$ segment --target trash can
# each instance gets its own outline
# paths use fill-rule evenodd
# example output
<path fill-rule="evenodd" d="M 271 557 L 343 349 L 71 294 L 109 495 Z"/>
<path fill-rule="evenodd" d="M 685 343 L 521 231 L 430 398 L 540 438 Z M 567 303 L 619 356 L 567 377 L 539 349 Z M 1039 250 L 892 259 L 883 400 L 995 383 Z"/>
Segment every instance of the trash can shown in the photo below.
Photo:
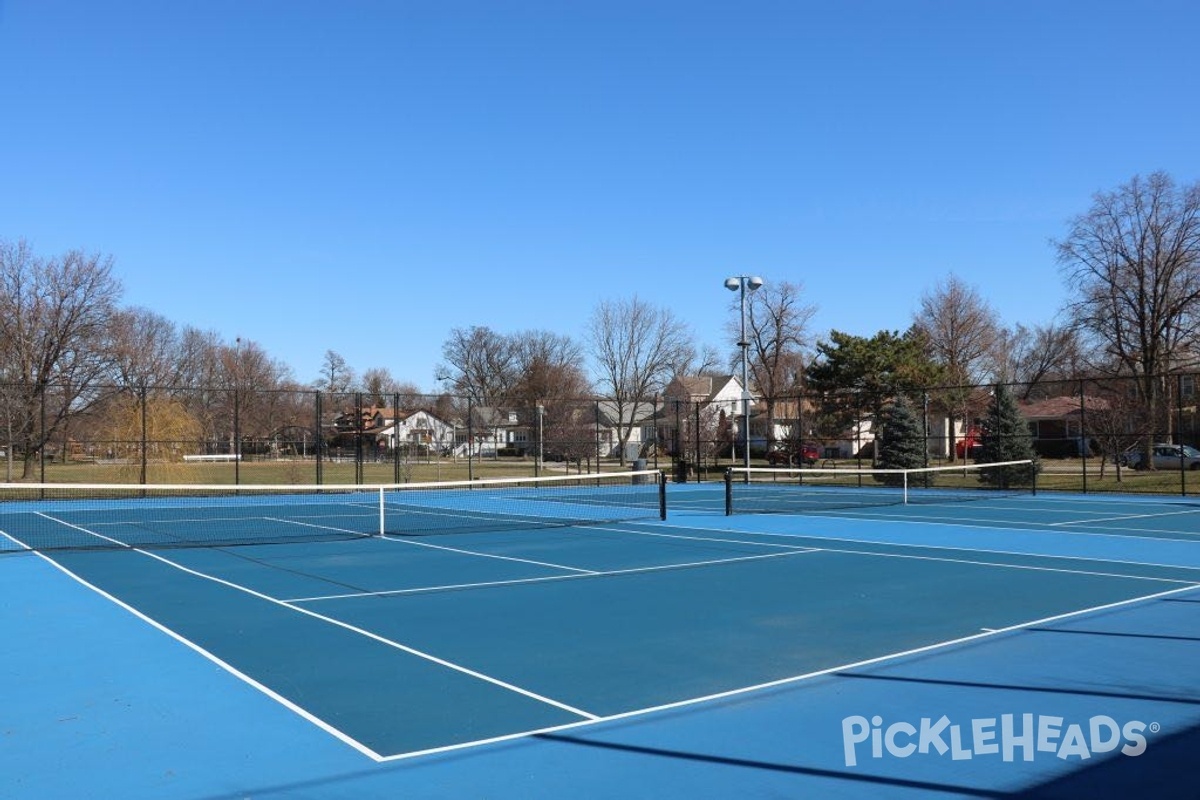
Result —
<path fill-rule="evenodd" d="M 687 460 L 680 460 L 675 463 L 674 476 L 675 483 L 687 483 L 689 467 Z"/>
<path fill-rule="evenodd" d="M 643 458 L 638 458 L 633 460 L 632 465 L 632 469 L 635 473 L 647 470 L 647 460 Z M 647 481 L 647 476 L 643 475 L 635 475 L 633 478 L 633 484 L 645 484 Z"/>

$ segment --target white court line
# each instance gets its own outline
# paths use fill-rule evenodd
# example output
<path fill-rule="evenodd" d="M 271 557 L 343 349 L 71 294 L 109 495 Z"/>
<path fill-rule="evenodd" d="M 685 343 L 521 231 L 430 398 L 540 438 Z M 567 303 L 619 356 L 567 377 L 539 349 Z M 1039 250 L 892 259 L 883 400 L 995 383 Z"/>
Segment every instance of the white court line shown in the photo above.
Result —
<path fill-rule="evenodd" d="M 297 603 L 365 597 L 379 597 L 417 594 L 456 590 L 520 585 L 556 581 L 588 579 L 702 567 L 822 552 L 819 548 L 793 548 L 783 552 L 692 562 L 688 562 L 570 575 L 563 575 L 457 584 L 390 590 L 295 598 L 291 598 L 281 601 L 287 603 Z"/>
<path fill-rule="evenodd" d="M 713 702 L 798 683 L 846 670 L 878 665 L 889 661 L 948 648 L 1025 629 L 1037 625 L 1043 625 L 1079 616 L 1113 609 L 1194 590 L 1189 586 L 1025 622 L 868 659 L 836 666 L 749 686 L 703 696 L 569 724 L 550 729 L 513 734 L 502 739 L 512 739 L 543 733 L 594 726 L 598 724 L 628 719 Z M 385 756 L 381 761 L 388 762 L 465 749 L 491 743 L 497 739 L 463 743 L 425 750 Z"/>
<path fill-rule="evenodd" d="M 1200 515 L 1200 509 L 1188 509 L 1190 510 L 1134 514 L 1130 514 L 1082 520 L 1072 520 L 1047 524 L 1055 526 L 1086 524 L 1093 524 L 1116 521 L 1121 521 L 1141 519 L 1155 519 L 1172 516 L 1191 516 Z M 1189 535 L 1197 535 L 1190 532 L 1179 532 Z"/>
<path fill-rule="evenodd" d="M 722 537 L 662 533 L 637 529 L 600 526 L 575 526 L 595 530 L 602 530 L 637 536 L 653 537 L 765 547 L 813 550 L 869 556 L 893 557 L 1039 571 L 1175 583 L 1192 584 L 1187 580 L 1097 571 L 995 562 L 976 559 L 881 553 L 842 547 L 827 547 L 811 548 L 801 545 L 780 544 Z M 1015 556 L 1189 570 L 1200 570 L 1196 567 L 1083 556 L 1060 555 L 944 545 L 886 542 L 872 542 L 820 534 L 801 534 L 762 532 L 662 523 L 653 524 L 685 530 L 714 531 L 739 535 L 817 539 L 855 544 L 927 549 L 1006 556 Z M 1014 528 L 996 528 L 1011 532 Z M 925 524 L 909 520 L 910 524 Z M 1069 536 L 1078 534 L 1068 531 Z M 601 576 L 609 573 L 594 573 Z"/>
<path fill-rule="evenodd" d="M 36 516 L 41 517 L 64 526 L 117 545 L 122 548 L 128 549 L 132 546 L 124 542 L 98 533 L 83 527 L 65 521 L 48 514 L 41 512 L 34 512 Z"/>
<path fill-rule="evenodd" d="M 256 680 L 206 649 L 146 615 L 130 605 L 88 581 L 43 553 L 30 548 L 35 556 L 41 559 L 76 582 L 116 605 L 152 627 L 188 648 L 312 724 L 376 762 L 384 761 L 385 757 L 349 736 L 335 727 Z"/>
<path fill-rule="evenodd" d="M 920 515 L 906 513 L 899 515 L 878 511 L 873 512 L 866 509 L 843 509 L 829 508 L 818 512 L 804 513 L 804 516 L 831 516 L 837 518 L 863 518 L 928 522 L 943 524 L 960 524 L 980 527 L 975 517 L 958 517 L 946 515 Z M 1150 519 L 1167 516 L 1200 514 L 1200 508 L 1178 511 L 1169 511 L 1102 517 L 1092 517 L 1054 522 L 1048 521 L 1029 522 L 1013 520 L 1007 523 L 1007 529 L 1029 530 L 1070 525 L 1085 525 L 1125 519 Z M 971 502 L 969 509 L 1008 512 L 1014 511 L 1014 505 L 988 505 L 977 502 Z M 1078 507 L 1078 500 L 1075 506 L 1054 513 L 1069 513 L 1076 516 L 1098 515 L 1103 512 Z M 1183 536 L 1200 536 L 1195 532 L 1157 529 L 1158 532 L 1176 534 Z M 1155 532 L 1156 529 L 1129 528 L 1125 530 Z M 1043 511 L 1035 506 L 1015 510 Z M 1047 499 L 1046 502 L 1068 503 L 1068 500 Z M 914 504 L 903 508 L 919 507 L 921 504 Z M 939 506 L 949 509 L 954 504 Z M 1097 533 L 1093 535 L 1117 535 L 1113 534 Z"/>
<path fill-rule="evenodd" d="M 1190 580 L 1107 572 L 1029 565 L 1014 564 L 973 559 L 927 556 L 897 553 L 881 553 L 845 548 L 823 548 L 822 552 L 830 552 L 890 558 L 899 558 L 961 564 L 967 564 L 1019 570 L 1050 572 L 1075 575 L 1079 575 L 1182 584 L 1189 586 L 1200 586 L 1200 579 Z"/>
<path fill-rule="evenodd" d="M 595 571 L 548 562 L 486 553 L 416 541 L 411 539 L 385 535 L 367 537 L 400 544 L 422 547 L 478 557 L 509 561 L 569 571 L 582 574 L 596 574 Z M 354 533 L 346 529 L 332 526 L 318 525 L 294 520 L 267 518 L 271 521 L 287 523 L 303 527 L 310 527 L 325 530 Z"/>
<path fill-rule="evenodd" d="M 215 523 L 237 523 L 256 522 L 270 517 L 239 515 L 241 516 L 172 517 L 106 520 L 99 520 L 88 523 L 98 528 L 103 527 L 116 527 L 130 525 L 157 524 L 180 524 L 184 525 L 193 524 L 207 525 Z M 368 519 L 377 519 L 379 514 L 363 513 L 361 514 L 322 514 L 308 515 L 305 519 L 319 519 L 327 517 L 335 519 L 346 519 L 350 517 L 362 517 Z"/>
<path fill-rule="evenodd" d="M 20 548 L 20 550 L 10 552 L 29 552 L 34 550 L 23 542 L 19 540 L 5 531 L 0 530 L 0 535 L 12 542 Z M 9 552 L 7 551 L 0 551 L 1 552 Z"/>
<path fill-rule="evenodd" d="M 847 547 L 810 547 L 707 536 L 695 536 L 599 526 L 583 526 L 593 530 L 603 530 L 635 536 L 658 537 L 695 541 L 777 548 L 786 548 L 789 552 L 622 570 L 589 572 L 582 575 L 553 576 L 405 589 L 296 598 L 285 601 L 299 603 L 369 596 L 392 596 L 452 590 L 526 584 L 585 577 L 603 577 L 643 572 L 664 571 L 696 566 L 714 566 L 780 556 L 826 552 L 877 557 L 902 558 L 936 562 L 1044 572 L 1192 585 L 1197 585 L 1198 581 L 1071 568 L 1016 564 L 978 559 L 899 553 L 882 553 Z M 1044 558 L 1146 566 L 1173 567 L 1112 559 L 1049 555 L 931 545 L 900 544 L 881 542 L 881 546 L 906 547 Z M 865 545 L 873 543 L 808 534 L 800 534 L 807 537 Z M 746 531 L 729 531 L 730 533 L 769 536 L 797 536 L 794 534 L 754 533 Z M 696 528 L 688 526 L 673 526 L 690 530 L 724 530 Z M 1175 567 L 1182 569 L 1200 569 L 1188 567 Z"/>
<path fill-rule="evenodd" d="M 770 542 L 761 542 L 730 539 L 725 537 L 709 536 L 696 536 L 680 534 L 671 534 L 628 528 L 620 528 L 604 526 L 577 526 L 592 530 L 597 530 L 648 537 L 653 537 L 727 544 L 735 544 L 759 547 L 774 548 L 784 548 L 798 550 L 813 549 L 803 545 L 793 545 Z M 688 530 L 709 531 L 721 531 L 731 533 L 755 534 L 749 531 L 735 531 L 716 528 L 705 528 L 686 525 L 676 525 L 665 523 L 651 523 L 657 526 L 671 527 Z"/>
<path fill-rule="evenodd" d="M 286 602 L 233 582 L 195 570 L 151 552 L 138 548 L 132 548 L 137 552 L 193 576 L 225 586 L 357 634 L 372 640 L 455 671 L 587 719 L 597 719 L 595 715 L 477 671 L 411 647 L 342 621 Z"/>
<path fill-rule="evenodd" d="M 596 715 L 469 668 L 416 649 L 350 624 L 280 600 L 244 586 L 190 568 L 144 549 L 122 545 L 125 549 L 143 555 L 198 578 L 213 582 L 340 628 L 438 665 L 589 720 L 600 719 Z M 210 652 L 143 614 L 124 602 L 95 586 L 43 554 L 35 551 L 36 555 L 87 587 L 151 624 L 249 684 L 285 705 L 375 760 L 382 760 L 379 754 L 294 704 L 220 659 Z M 84 528 L 47 517 L 52 520 L 87 533 L 92 533 Z"/>
<path fill-rule="evenodd" d="M 899 524 L 930 526 L 945 526 L 1009 532 L 1036 533 L 1052 533 L 1073 536 L 1093 536 L 1119 539 L 1123 541 L 1173 542 L 1194 543 L 1192 537 L 1200 535 L 1183 532 L 1158 531 L 1162 533 L 1177 533 L 1177 536 L 1133 536 L 1116 533 L 1093 531 L 1082 531 L 1048 527 L 1049 523 L 1019 523 L 997 524 L 993 522 L 982 523 L 969 518 L 958 518 L 941 516 L 893 515 L 856 509 L 839 513 L 831 508 L 818 513 L 814 512 L 794 515 L 773 515 L 778 517 L 789 516 L 795 519 L 834 519 L 844 521 L 883 521 Z M 1147 531 L 1151 529 L 1129 528 L 1133 531 Z"/>
<path fill-rule="evenodd" d="M 42 554 L 35 553 L 53 566 L 89 588 L 179 641 L 331 734 L 374 760 L 385 762 L 466 749 L 492 743 L 523 738 L 533 735 L 590 726 L 600 722 L 619 720 L 714 701 L 799 682 L 843 670 L 878 664 L 895 659 L 948 647 L 1033 626 L 1185 592 L 1194 587 L 1185 587 L 1018 624 L 891 654 L 727 691 L 604 717 L 581 713 L 585 720 L 577 722 L 400 754 L 380 755 L 354 740 L 187 640 L 114 597 L 94 586 Z M 197 572 L 138 548 L 139 552 L 180 570 L 259 597 L 307 615 L 353 630 L 353 626 L 349 626 L 223 580 Z M 380 638 L 363 631 L 370 638 Z M 793 547 L 796 553 L 805 552 Z"/>
<path fill-rule="evenodd" d="M 833 542 L 842 542 L 863 546 L 873 545 L 893 547 L 981 553 L 996 555 L 1107 563 L 1195 571 L 1200 571 L 1200 566 L 1191 566 L 1072 555 L 1062 555 L 973 547 L 901 542 L 875 541 L 833 536 L 820 533 L 783 533 L 700 527 L 663 523 L 669 527 L 696 530 L 719 531 L 735 535 L 746 535 L 781 538 L 796 538 L 816 539 Z M 887 555 L 842 548 L 820 547 L 822 551 L 859 553 L 863 555 Z M 742 544 L 755 544 L 752 542 L 736 539 L 711 538 L 711 540 Z M 656 535 L 637 531 L 629 531 L 639 535 Z M 1116 575 L 1116 577 L 1137 578 L 1141 576 Z M 1012 531 L 1012 528 L 997 528 L 997 530 Z M 998 563 L 998 566 L 1017 566 Z M 709 537 L 696 537 L 709 541 Z M 1059 571 L 1069 572 L 1073 570 L 1064 569 Z M 970 559 L 960 559 L 966 563 Z"/>
<path fill-rule="evenodd" d="M 1105 525 L 1101 527 L 1103 531 L 1072 531 L 1066 530 L 1061 526 L 1071 524 L 1095 524 L 1093 523 L 1056 523 L 1055 532 L 1062 532 L 1085 535 L 1108 535 L 1133 540 L 1161 541 L 1166 542 L 1170 541 L 1188 543 L 1200 542 L 1200 532 L 1180 531 L 1172 531 L 1168 529 Z M 1161 534 L 1172 534 L 1171 536 L 1159 535 L 1141 535 L 1146 533 Z"/>

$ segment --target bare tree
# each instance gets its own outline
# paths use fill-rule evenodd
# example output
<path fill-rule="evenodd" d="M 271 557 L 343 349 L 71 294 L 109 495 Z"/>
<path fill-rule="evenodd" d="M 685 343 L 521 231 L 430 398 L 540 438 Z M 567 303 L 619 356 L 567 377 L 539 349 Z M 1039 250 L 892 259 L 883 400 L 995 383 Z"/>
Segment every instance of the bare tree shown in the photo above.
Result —
<path fill-rule="evenodd" d="M 676 369 L 675 374 L 680 375 L 715 375 L 720 373 L 723 360 L 718 350 L 711 345 L 704 345 L 699 353 L 687 363 Z"/>
<path fill-rule="evenodd" d="M 401 402 L 412 402 L 411 398 L 421 394 L 419 387 L 411 382 L 396 380 L 387 368 L 376 367 L 366 370 L 363 374 L 361 382 L 363 392 L 367 397 L 367 401 L 377 406 L 389 406 L 397 396 L 402 396 Z"/>
<path fill-rule="evenodd" d="M 15 243 L 0 241 L 0 380 L 8 385 L 5 402 L 10 447 L 15 444 L 24 456 L 23 476 L 32 478 L 34 467 L 46 444 L 64 431 L 72 415 L 95 401 L 98 382 L 109 373 L 110 359 L 106 338 L 122 290 L 112 273 L 112 258 L 73 251 L 47 261 L 37 257 L 23 240 Z"/>
<path fill-rule="evenodd" d="M 990 361 L 1000 329 L 996 312 L 977 291 L 955 275 L 951 275 L 934 289 L 925 293 L 921 299 L 920 310 L 913 316 L 914 327 L 924 335 L 933 361 L 943 367 L 950 381 L 963 385 L 987 382 L 990 377 Z"/>
<path fill-rule="evenodd" d="M 1021 385 L 1020 399 L 1030 399 L 1037 391 L 1039 386 L 1048 381 L 1065 379 L 1080 374 L 1081 357 L 1077 331 L 1072 327 L 1051 323 L 1030 328 L 1020 324 L 999 333 L 991 360 L 994 366 L 995 381 Z"/>
<path fill-rule="evenodd" d="M 638 424 L 642 404 L 650 402 L 670 379 L 679 365 L 688 363 L 695 357 L 690 330 L 667 309 L 656 308 L 635 297 L 627 300 L 601 302 L 592 315 L 589 326 L 591 353 L 598 367 L 600 390 L 614 405 L 620 454 L 623 464 L 626 449 L 633 430 Z"/>
<path fill-rule="evenodd" d="M 451 331 L 450 337 L 443 345 L 444 364 L 437 369 L 439 378 L 450 392 L 467 398 L 477 407 L 490 407 L 501 406 L 509 400 L 511 392 L 519 377 L 516 352 L 511 338 L 500 334 L 487 327 L 475 326 L 468 329 L 457 328 Z"/>
<path fill-rule="evenodd" d="M 189 388 L 199 390 L 218 386 L 221 381 L 221 367 L 220 354 L 224 346 L 220 336 L 215 331 L 204 331 L 191 327 L 185 327 L 180 335 L 181 384 Z"/>
<path fill-rule="evenodd" d="M 356 380 L 356 377 L 353 370 L 343 356 L 332 350 L 327 350 L 322 364 L 321 377 L 316 388 L 331 393 L 343 393 L 351 390 Z"/>
<path fill-rule="evenodd" d="M 232 345 L 217 344 L 213 353 L 216 363 L 216 385 L 221 389 L 213 394 L 209 409 L 214 438 L 230 440 L 230 452 L 242 452 L 243 447 L 264 448 L 277 431 L 292 424 L 295 410 L 292 391 L 297 388 L 286 365 L 270 357 L 259 343 L 238 337 Z"/>
<path fill-rule="evenodd" d="M 1096 347 L 1098 367 L 1134 377 L 1138 393 L 1146 405 L 1147 417 L 1156 430 L 1167 430 L 1170 424 L 1165 401 L 1164 375 L 1179 366 L 1193 348 L 1200 332 L 1200 182 L 1180 187 L 1166 174 L 1158 171 L 1147 178 L 1136 176 L 1114 191 L 1095 194 L 1091 210 L 1071 220 L 1066 238 L 1056 243 L 1059 261 L 1077 299 L 1067 305 L 1072 320 Z M 1146 441 L 1147 463 L 1151 442 Z"/>
<path fill-rule="evenodd" d="M 595 405 L 587 400 L 591 393 L 587 377 L 583 369 L 584 358 L 581 346 L 570 337 L 546 331 L 526 331 L 509 337 L 514 350 L 517 378 L 511 392 L 511 401 L 534 432 L 533 443 L 538 453 L 556 459 L 576 461 L 595 453 Z"/>
<path fill-rule="evenodd" d="M 529 331 L 511 336 L 516 376 L 511 394 L 517 402 L 525 405 L 548 404 L 563 400 L 574 400 L 587 396 L 590 392 L 587 378 L 582 368 L 584 358 L 581 346 L 569 337 L 545 331 Z"/>
<path fill-rule="evenodd" d="M 146 308 L 130 308 L 117 311 L 112 321 L 109 344 L 111 348 L 115 381 L 121 385 L 129 387 L 174 387 L 183 383 L 188 364 L 183 357 L 180 333 L 172 321 Z"/>
<path fill-rule="evenodd" d="M 941 368 L 948 385 L 935 394 L 952 423 L 957 417 L 969 422 L 977 409 L 972 408 L 972 398 L 979 396 L 970 388 L 993 378 L 995 370 L 991 360 L 1000 331 L 996 312 L 975 289 L 953 274 L 922 296 L 919 311 L 914 315 L 913 328 L 924 340 L 930 359 Z"/>

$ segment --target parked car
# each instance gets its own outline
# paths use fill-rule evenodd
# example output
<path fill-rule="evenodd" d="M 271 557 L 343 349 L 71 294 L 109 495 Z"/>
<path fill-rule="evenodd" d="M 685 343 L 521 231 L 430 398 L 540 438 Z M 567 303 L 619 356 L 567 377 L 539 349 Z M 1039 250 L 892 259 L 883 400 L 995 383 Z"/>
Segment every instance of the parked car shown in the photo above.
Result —
<path fill-rule="evenodd" d="M 768 452 L 767 457 L 768 463 L 773 466 L 788 465 L 811 465 L 817 463 L 820 457 L 819 449 L 815 445 L 809 444 L 793 445 L 795 444 L 778 444 Z"/>
<path fill-rule="evenodd" d="M 976 458 L 982 448 L 982 434 L 978 428 L 970 428 L 965 434 L 963 439 L 959 440 L 955 446 L 956 454 L 959 459 L 969 458 Z"/>
<path fill-rule="evenodd" d="M 1161 470 L 1177 470 L 1181 468 L 1192 470 L 1200 469 L 1200 450 L 1186 445 L 1162 444 L 1155 443 L 1152 447 L 1152 458 L 1151 463 L 1154 469 Z M 1141 448 L 1137 448 L 1124 454 L 1123 458 L 1126 465 L 1135 469 L 1145 469 L 1144 454 Z"/>

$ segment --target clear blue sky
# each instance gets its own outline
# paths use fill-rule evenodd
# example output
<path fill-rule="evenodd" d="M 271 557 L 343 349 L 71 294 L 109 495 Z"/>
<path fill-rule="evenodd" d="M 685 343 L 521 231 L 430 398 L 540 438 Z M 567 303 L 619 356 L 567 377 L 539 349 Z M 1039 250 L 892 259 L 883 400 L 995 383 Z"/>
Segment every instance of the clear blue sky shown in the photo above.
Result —
<path fill-rule="evenodd" d="M 326 350 L 338 351 L 357 371 L 379 366 L 428 390 L 450 329 L 482 324 L 504 333 L 540 328 L 581 338 L 599 300 L 633 297 L 670 308 L 706 343 L 728 350 L 726 276 L 747 272 L 803 284 L 819 335 L 833 328 L 862 335 L 907 327 L 922 295 L 953 271 L 991 301 L 1006 324 L 1050 322 L 1067 294 L 1049 243 L 1095 193 L 1161 168 L 1183 183 L 1200 179 L 1200 5 L 1193 0 L 983 0 L 526 2 L 234 0 L 0 0 L 0 238 L 25 238 L 45 257 L 73 248 L 113 255 L 127 304 L 147 307 L 178 323 L 258 342 L 306 382 L 316 378 Z"/>

